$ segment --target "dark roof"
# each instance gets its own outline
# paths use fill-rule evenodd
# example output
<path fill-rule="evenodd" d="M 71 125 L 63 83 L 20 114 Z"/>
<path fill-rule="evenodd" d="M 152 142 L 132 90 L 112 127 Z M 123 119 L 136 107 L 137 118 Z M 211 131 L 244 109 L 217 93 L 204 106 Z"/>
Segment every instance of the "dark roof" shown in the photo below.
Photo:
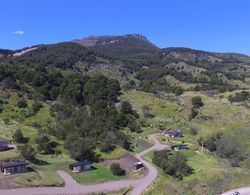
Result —
<path fill-rule="evenodd" d="M 171 136 L 182 136 L 183 135 L 183 131 L 181 130 L 176 130 L 170 129 L 172 130 L 169 130 L 165 133 Z"/>
<path fill-rule="evenodd" d="M 20 166 L 25 166 L 29 164 L 29 163 L 22 161 L 8 161 L 10 162 L 5 162 L 1 164 L 1 168 L 8 168 Z"/>
<path fill-rule="evenodd" d="M 70 164 L 70 166 L 74 166 L 72 167 L 78 166 L 82 166 L 91 164 L 92 163 L 88 161 L 84 161 L 82 162 L 78 162 Z"/>
<path fill-rule="evenodd" d="M 9 145 L 9 141 L 6 139 L 0 139 L 0 145 Z"/>

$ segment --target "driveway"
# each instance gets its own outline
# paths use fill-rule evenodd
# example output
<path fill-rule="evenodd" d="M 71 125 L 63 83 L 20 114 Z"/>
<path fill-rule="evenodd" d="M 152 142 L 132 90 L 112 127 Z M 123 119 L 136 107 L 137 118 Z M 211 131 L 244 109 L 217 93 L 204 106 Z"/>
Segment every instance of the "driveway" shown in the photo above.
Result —
<path fill-rule="evenodd" d="M 145 177 L 138 179 L 130 179 L 115 181 L 106 182 L 101 184 L 85 185 L 78 184 L 70 175 L 63 171 L 57 171 L 58 174 L 64 179 L 65 183 L 65 187 L 28 187 L 15 189 L 5 190 L 0 190 L 0 195 L 59 195 L 75 195 L 86 194 L 96 192 L 118 191 L 124 188 L 129 186 L 133 187 L 130 195 L 137 195 L 142 194 L 143 191 L 155 180 L 158 175 L 157 169 L 151 164 L 143 159 L 142 158 L 143 155 L 153 150 L 161 150 L 166 148 L 167 146 L 162 144 L 157 140 L 156 135 L 158 134 L 151 134 L 150 137 L 153 142 L 153 146 L 147 149 L 136 155 L 137 158 L 144 163 L 145 167 L 148 169 L 148 173 Z"/>

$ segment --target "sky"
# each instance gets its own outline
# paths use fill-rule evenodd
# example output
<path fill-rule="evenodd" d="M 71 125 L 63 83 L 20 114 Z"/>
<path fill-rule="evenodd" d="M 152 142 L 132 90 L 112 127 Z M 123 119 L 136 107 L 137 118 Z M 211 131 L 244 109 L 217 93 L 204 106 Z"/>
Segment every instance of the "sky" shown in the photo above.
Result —
<path fill-rule="evenodd" d="M 13 49 L 17 49 L 38 44 L 44 44 L 68 41 L 93 35 L 118 35 L 134 33 L 139 33 L 144 35 L 152 42 L 161 48 L 168 47 L 186 47 L 210 51 L 223 52 L 236 52 L 250 55 L 250 0 L 1 0 L 0 5 L 0 48 Z"/>

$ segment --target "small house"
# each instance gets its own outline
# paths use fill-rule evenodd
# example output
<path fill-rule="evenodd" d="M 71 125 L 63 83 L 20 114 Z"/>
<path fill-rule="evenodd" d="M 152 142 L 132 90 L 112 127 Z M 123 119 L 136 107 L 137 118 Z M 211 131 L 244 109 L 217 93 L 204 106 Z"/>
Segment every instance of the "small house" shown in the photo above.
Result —
<path fill-rule="evenodd" d="M 13 146 L 12 148 L 9 142 L 7 139 L 1 139 L 0 142 L 0 153 L 2 151 L 6 151 L 12 149 L 13 149 Z"/>
<path fill-rule="evenodd" d="M 91 170 L 91 163 L 88 161 L 85 161 L 81 162 L 73 163 L 69 165 L 69 169 L 72 170 L 72 171 L 77 173 Z"/>
<path fill-rule="evenodd" d="M 7 162 L 1 162 L 0 167 L 2 173 L 3 171 L 4 175 L 8 175 L 18 173 L 22 173 L 27 171 L 27 167 L 25 167 L 29 164 L 28 163 L 23 161 L 11 161 Z"/>
<path fill-rule="evenodd" d="M 143 167 L 144 167 L 143 163 L 139 161 L 134 163 L 133 164 L 133 168 L 134 170 L 138 170 L 142 168 Z"/>
<path fill-rule="evenodd" d="M 169 137 L 173 137 L 171 138 L 176 137 L 183 137 L 183 132 L 184 131 L 180 130 L 169 129 L 168 131 L 167 129 L 166 136 Z"/>
<path fill-rule="evenodd" d="M 176 151 L 183 150 L 187 150 L 188 148 L 189 147 L 185 144 L 178 144 L 180 145 L 175 145 L 171 146 L 171 150 L 172 149 Z"/>
<path fill-rule="evenodd" d="M 0 145 L 3 146 L 9 146 L 10 143 L 9 142 L 7 139 L 0 139 Z"/>

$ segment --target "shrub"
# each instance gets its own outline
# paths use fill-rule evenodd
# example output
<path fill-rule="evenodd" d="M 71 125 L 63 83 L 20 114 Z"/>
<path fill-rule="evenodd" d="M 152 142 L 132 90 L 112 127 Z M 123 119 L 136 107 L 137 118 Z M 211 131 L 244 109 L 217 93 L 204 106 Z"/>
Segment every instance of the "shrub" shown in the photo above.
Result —
<path fill-rule="evenodd" d="M 182 87 L 178 86 L 177 86 L 173 88 L 173 92 L 178 96 L 182 94 L 183 94 L 184 90 Z"/>
<path fill-rule="evenodd" d="M 22 99 L 18 100 L 17 105 L 19 108 L 26 108 L 27 107 L 27 103 L 25 99 L 23 97 Z"/>
<path fill-rule="evenodd" d="M 23 142 L 24 141 L 24 137 L 22 131 L 19 129 L 17 129 L 14 133 L 12 137 L 13 140 L 19 143 Z"/>
<path fill-rule="evenodd" d="M 36 153 L 35 149 L 31 146 L 27 144 L 26 145 L 18 146 L 18 149 L 23 157 L 26 159 L 31 161 L 35 159 Z"/>
<path fill-rule="evenodd" d="M 193 97 L 191 101 L 192 101 L 192 105 L 196 108 L 199 108 L 203 106 L 205 104 L 202 102 L 202 98 L 200 96 L 197 96 Z"/>
<path fill-rule="evenodd" d="M 194 136 L 196 136 L 198 134 L 198 130 L 195 128 L 190 128 L 190 134 Z"/>
<path fill-rule="evenodd" d="M 32 105 L 33 112 L 35 113 L 39 112 L 39 110 L 43 107 L 42 103 L 38 102 L 34 102 Z"/>
<path fill-rule="evenodd" d="M 125 170 L 121 168 L 119 163 L 113 163 L 112 165 L 111 163 L 110 169 L 113 174 L 118 176 L 122 176 L 126 174 L 126 171 Z"/>
<path fill-rule="evenodd" d="M 0 105 L 0 113 L 3 112 L 4 108 L 4 107 L 1 103 Z"/>
<path fill-rule="evenodd" d="M 166 174 L 170 175 L 179 179 L 182 179 L 184 175 L 185 176 L 189 175 L 193 173 L 193 168 L 187 164 L 187 159 L 184 155 L 179 152 L 178 152 L 174 155 L 166 155 L 166 153 L 165 152 L 157 151 L 158 152 L 154 152 L 154 156 L 152 162 L 156 165 L 163 169 Z"/>

